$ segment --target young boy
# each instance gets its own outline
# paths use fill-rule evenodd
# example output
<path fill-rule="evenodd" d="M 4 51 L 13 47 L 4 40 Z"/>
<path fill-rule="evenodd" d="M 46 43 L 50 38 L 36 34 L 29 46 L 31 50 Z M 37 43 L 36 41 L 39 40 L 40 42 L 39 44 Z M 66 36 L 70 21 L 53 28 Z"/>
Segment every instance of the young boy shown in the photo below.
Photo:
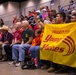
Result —
<path fill-rule="evenodd" d="M 29 50 L 30 50 L 31 55 L 32 59 L 32 60 L 35 64 L 35 66 L 38 66 L 38 59 L 37 61 L 39 54 L 38 56 L 39 52 L 38 53 L 37 49 L 33 49 L 36 47 L 34 46 L 39 46 L 41 42 L 41 37 L 40 39 L 41 31 L 42 30 L 38 29 L 35 31 L 35 37 L 32 42 L 32 44 Z"/>

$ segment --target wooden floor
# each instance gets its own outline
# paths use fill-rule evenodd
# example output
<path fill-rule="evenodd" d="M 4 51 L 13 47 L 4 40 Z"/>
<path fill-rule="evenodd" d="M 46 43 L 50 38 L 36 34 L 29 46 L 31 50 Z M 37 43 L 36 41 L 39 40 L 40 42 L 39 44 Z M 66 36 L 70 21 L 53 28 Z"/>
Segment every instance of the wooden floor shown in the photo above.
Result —
<path fill-rule="evenodd" d="M 9 65 L 8 62 L 0 62 L 0 75 L 69 75 L 67 74 L 58 74 L 52 73 L 48 73 L 46 72 L 48 71 L 39 69 L 33 70 L 23 70 L 19 67 L 15 67 L 14 65 Z"/>

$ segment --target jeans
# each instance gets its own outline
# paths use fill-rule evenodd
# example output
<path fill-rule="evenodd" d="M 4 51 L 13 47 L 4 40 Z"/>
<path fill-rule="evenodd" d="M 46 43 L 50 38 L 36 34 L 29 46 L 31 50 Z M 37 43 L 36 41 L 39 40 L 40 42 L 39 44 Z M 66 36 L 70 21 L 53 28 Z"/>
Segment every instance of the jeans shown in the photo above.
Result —
<path fill-rule="evenodd" d="M 12 50 L 12 59 L 15 60 L 24 61 L 25 57 L 25 53 L 27 49 L 28 51 L 31 45 L 29 44 L 21 44 L 23 45 L 16 44 L 18 45 L 13 45 Z"/>
<path fill-rule="evenodd" d="M 26 51 L 28 51 L 31 46 L 30 44 L 24 44 L 20 46 L 19 55 L 19 61 L 24 61 L 25 57 Z"/>
<path fill-rule="evenodd" d="M 37 58 L 39 67 L 41 65 L 40 56 L 40 46 L 34 46 L 29 49 L 31 54 L 32 59 L 33 58 Z"/>

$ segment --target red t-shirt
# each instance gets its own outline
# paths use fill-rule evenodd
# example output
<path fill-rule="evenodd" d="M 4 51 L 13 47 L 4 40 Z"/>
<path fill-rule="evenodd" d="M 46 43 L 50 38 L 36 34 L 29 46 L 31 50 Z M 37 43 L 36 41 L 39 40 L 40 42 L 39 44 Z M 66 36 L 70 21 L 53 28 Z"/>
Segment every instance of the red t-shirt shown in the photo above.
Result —
<path fill-rule="evenodd" d="M 50 11 L 51 10 L 47 9 L 47 12 L 50 13 Z"/>
<path fill-rule="evenodd" d="M 21 33 L 24 29 L 25 28 L 20 28 Z"/>
<path fill-rule="evenodd" d="M 36 24 L 34 27 L 34 31 L 35 31 L 39 28 L 38 27 Z"/>
<path fill-rule="evenodd" d="M 16 19 L 14 19 L 13 22 L 14 25 L 16 23 Z"/>
<path fill-rule="evenodd" d="M 14 38 L 15 42 L 19 40 L 20 42 L 22 40 L 21 35 L 22 31 L 20 30 L 16 30 L 14 33 Z"/>
<path fill-rule="evenodd" d="M 36 12 L 33 12 L 34 15 L 36 15 Z"/>
<path fill-rule="evenodd" d="M 31 13 L 27 15 L 30 17 L 34 15 Z"/>
<path fill-rule="evenodd" d="M 31 26 L 32 25 L 28 25 L 28 28 L 32 30 L 33 30 Z"/>

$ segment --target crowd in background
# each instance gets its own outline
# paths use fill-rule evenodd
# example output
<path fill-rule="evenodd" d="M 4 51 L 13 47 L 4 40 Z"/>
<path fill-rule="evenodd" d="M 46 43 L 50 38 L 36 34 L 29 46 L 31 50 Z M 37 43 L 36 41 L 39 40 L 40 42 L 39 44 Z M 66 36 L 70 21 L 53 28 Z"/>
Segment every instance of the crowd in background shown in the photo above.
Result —
<path fill-rule="evenodd" d="M 53 62 L 42 60 L 40 60 L 39 54 L 40 50 L 40 46 L 43 34 L 43 33 L 46 23 L 51 24 L 61 24 L 65 23 L 76 22 L 76 12 L 74 2 L 75 1 L 71 0 L 69 5 L 68 10 L 64 10 L 64 8 L 62 8 L 59 4 L 58 9 L 58 14 L 55 9 L 50 10 L 48 6 L 44 6 L 39 9 L 41 10 L 36 10 L 30 11 L 28 12 L 28 16 L 23 16 L 22 14 L 19 18 L 15 16 L 13 18 L 13 26 L 8 27 L 4 25 L 4 23 L 2 19 L 0 19 L 0 61 L 12 61 L 8 64 L 12 64 L 16 66 L 16 67 L 21 66 L 25 65 L 24 64 L 24 60 L 26 60 L 25 57 L 26 52 L 29 52 L 31 55 L 31 61 L 33 61 L 34 62 L 36 67 L 39 68 L 44 69 L 48 69 L 47 72 L 53 72 L 58 73 L 63 72 L 68 70 L 68 68 L 67 66 L 63 66 L 58 64 L 53 63 Z M 69 67 L 69 71 L 70 70 L 75 72 L 72 72 L 72 73 L 76 72 L 74 70 L 76 69 Z"/>

